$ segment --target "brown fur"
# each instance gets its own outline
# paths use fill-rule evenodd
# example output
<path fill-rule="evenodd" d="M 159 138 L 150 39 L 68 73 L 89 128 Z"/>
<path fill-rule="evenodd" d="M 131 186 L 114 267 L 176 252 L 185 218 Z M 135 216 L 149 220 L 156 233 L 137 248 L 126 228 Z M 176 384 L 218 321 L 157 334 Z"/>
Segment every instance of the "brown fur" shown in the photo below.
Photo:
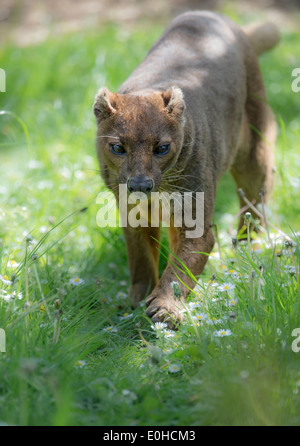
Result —
<path fill-rule="evenodd" d="M 274 162 L 272 148 L 277 130 L 268 104 L 256 54 L 272 47 L 277 42 L 275 28 L 271 26 L 253 28 L 248 31 L 249 37 L 227 17 L 211 12 L 189 12 L 179 16 L 169 25 L 161 37 L 153 46 L 145 59 L 125 82 L 117 94 L 101 89 L 97 95 L 94 107 L 98 127 L 97 138 L 98 154 L 102 175 L 108 187 L 118 196 L 117 186 L 131 178 L 151 178 L 154 183 L 154 191 L 204 191 L 204 232 L 202 238 L 190 239 L 185 237 L 185 228 L 170 227 L 170 249 L 189 269 L 195 276 L 202 273 L 208 256 L 196 252 L 210 253 L 215 243 L 211 228 L 218 179 L 226 171 L 230 170 L 238 187 L 243 189 L 248 199 L 260 202 L 260 191 L 264 188 L 266 200 L 272 190 Z M 170 283 L 177 280 L 176 274 L 188 287 L 193 288 L 196 283 L 175 267 L 179 264 L 172 255 L 159 281 L 158 274 L 158 247 L 153 238 L 159 240 L 160 228 L 126 227 L 124 231 L 127 247 L 131 279 L 131 296 L 135 305 L 147 295 L 147 314 L 155 321 L 168 320 L 171 327 L 181 320 L 180 302 L 175 299 Z M 160 157 L 153 156 L 153 147 L 168 141 L 172 145 L 169 153 Z M 125 156 L 115 156 L 109 149 L 109 142 L 120 142 L 127 152 Z M 180 283 L 183 300 L 190 290 Z M 266 44 L 260 43 L 264 36 Z"/>

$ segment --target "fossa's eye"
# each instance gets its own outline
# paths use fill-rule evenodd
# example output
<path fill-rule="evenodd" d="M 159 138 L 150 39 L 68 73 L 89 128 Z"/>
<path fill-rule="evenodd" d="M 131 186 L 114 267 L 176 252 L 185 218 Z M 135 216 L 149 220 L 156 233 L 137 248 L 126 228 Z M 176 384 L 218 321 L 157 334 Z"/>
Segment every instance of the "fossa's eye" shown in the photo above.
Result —
<path fill-rule="evenodd" d="M 153 152 L 155 156 L 164 155 L 165 155 L 169 152 L 170 148 L 170 144 L 168 143 L 166 144 L 162 144 L 155 148 Z"/>
<path fill-rule="evenodd" d="M 113 153 L 117 155 L 122 155 L 126 153 L 126 152 L 122 145 L 121 144 L 111 143 L 109 145 L 110 149 L 112 152 Z"/>

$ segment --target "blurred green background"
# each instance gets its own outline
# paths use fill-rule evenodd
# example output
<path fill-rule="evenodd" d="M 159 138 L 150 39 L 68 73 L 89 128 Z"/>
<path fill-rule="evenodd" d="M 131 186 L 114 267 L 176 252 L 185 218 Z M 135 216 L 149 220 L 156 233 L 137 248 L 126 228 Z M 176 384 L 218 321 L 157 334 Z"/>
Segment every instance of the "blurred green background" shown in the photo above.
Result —
<path fill-rule="evenodd" d="M 300 195 L 300 94 L 292 91 L 292 70 L 300 65 L 299 42 L 299 10 L 297 1 L 147 1 L 66 1 L 1 0 L 0 9 L 0 67 L 6 71 L 6 92 L 0 92 L 0 275 L 13 281 L 12 290 L 23 293 L 22 299 L 6 299 L 10 288 L 3 285 L 0 291 L 0 325 L 7 333 L 7 352 L 0 355 L 0 423 L 28 425 L 62 424 L 133 425 L 264 424 L 299 424 L 299 357 L 290 350 L 292 328 L 299 326 L 299 288 L 278 273 L 271 260 L 266 260 L 265 307 L 260 301 L 250 302 L 248 287 L 239 289 L 240 302 L 234 336 L 223 342 L 209 341 L 202 332 L 195 334 L 180 332 L 171 346 L 156 339 L 140 307 L 128 321 L 119 319 L 131 311 L 127 291 L 129 280 L 124 240 L 120 229 L 99 229 L 96 224 L 96 196 L 104 187 L 99 175 L 95 151 L 95 122 L 91 107 L 97 90 L 104 85 L 115 91 L 142 59 L 168 23 L 177 14 L 190 9 L 212 9 L 225 13 L 241 25 L 254 21 L 271 20 L 279 26 L 282 36 L 281 44 L 259 58 L 268 97 L 278 122 L 278 140 L 276 150 L 276 183 L 268 211 L 270 220 L 286 232 L 299 231 Z M 228 232 L 238 208 L 235 186 L 227 173 L 219 184 L 215 217 L 223 250 L 230 239 Z M 181 362 L 182 372 L 176 376 L 168 374 L 166 366 L 173 362 Z M 63 308 L 60 333 L 57 333 L 56 303 L 58 298 Z M 75 277 L 84 278 L 84 286 L 72 289 L 68 280 Z M 205 280 L 218 271 L 213 260 L 204 273 Z M 141 338 L 137 323 L 154 350 L 150 351 Z M 103 329 L 116 324 L 119 331 L 108 336 Z M 8 268 L 8 263 L 12 259 L 21 264 L 15 272 Z M 38 253 L 38 261 L 34 264 L 31 255 Z M 85 368 L 78 365 L 77 360 L 85 360 Z M 168 349 L 172 349 L 171 356 L 163 356 Z M 281 272 L 287 259 L 281 259 Z M 43 296 L 50 314 L 48 319 Z M 30 233 L 31 241 L 24 239 Z"/>

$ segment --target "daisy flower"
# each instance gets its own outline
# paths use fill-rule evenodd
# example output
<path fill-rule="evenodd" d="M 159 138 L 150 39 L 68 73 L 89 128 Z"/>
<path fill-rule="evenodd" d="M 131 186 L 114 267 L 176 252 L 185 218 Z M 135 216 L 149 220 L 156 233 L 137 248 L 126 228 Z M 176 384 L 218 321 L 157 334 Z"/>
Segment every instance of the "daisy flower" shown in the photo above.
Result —
<path fill-rule="evenodd" d="M 201 298 L 201 291 L 194 289 L 193 291 L 193 295 L 197 298 Z"/>
<path fill-rule="evenodd" d="M 210 257 L 214 259 L 220 259 L 220 255 L 219 252 L 211 252 L 209 256 Z"/>
<path fill-rule="evenodd" d="M 108 332 L 116 332 L 118 331 L 116 327 L 110 326 L 105 328 L 104 327 L 103 331 Z"/>
<path fill-rule="evenodd" d="M 216 335 L 214 336 L 221 337 L 230 336 L 232 334 L 231 330 L 228 329 L 224 330 L 226 329 L 223 329 L 219 330 L 214 333 Z"/>
<path fill-rule="evenodd" d="M 188 305 L 190 311 L 191 309 L 191 311 L 195 309 L 200 308 L 202 304 L 199 302 L 189 302 Z"/>
<path fill-rule="evenodd" d="M 155 324 L 151 326 L 152 329 L 157 330 L 165 330 L 163 329 L 167 328 L 167 323 L 163 322 L 156 322 Z"/>
<path fill-rule="evenodd" d="M 231 269 L 227 271 L 226 270 L 225 275 L 230 275 L 235 274 L 235 270 Z"/>
<path fill-rule="evenodd" d="M 133 313 L 128 314 L 130 313 L 124 313 L 124 315 L 118 319 L 123 320 L 125 320 L 131 318 L 133 315 Z"/>
<path fill-rule="evenodd" d="M 296 251 L 296 247 L 291 247 L 293 246 L 287 248 L 283 248 L 281 251 L 281 254 L 284 256 L 291 256 L 293 252 L 294 253 Z"/>
<path fill-rule="evenodd" d="M 10 285 L 12 285 L 12 281 L 9 280 L 7 275 L 1 276 L 0 274 L 0 280 L 1 280 L 3 284 Z"/>
<path fill-rule="evenodd" d="M 174 350 L 170 348 L 166 348 L 162 350 L 165 355 L 168 355 L 174 352 Z"/>
<path fill-rule="evenodd" d="M 168 330 L 164 329 L 163 332 L 165 336 L 165 337 L 169 338 L 177 336 L 176 335 L 175 331 L 171 330 Z"/>
<path fill-rule="evenodd" d="M 3 289 L 2 291 L 1 289 L 0 298 L 1 298 L 5 300 L 6 301 L 10 301 L 12 297 L 12 295 L 7 292 L 7 291 Z"/>
<path fill-rule="evenodd" d="M 291 275 L 292 276 L 296 274 L 296 266 L 284 266 L 285 271 Z"/>
<path fill-rule="evenodd" d="M 233 290 L 235 287 L 236 286 L 232 283 L 228 282 L 223 284 L 219 286 L 218 285 L 218 290 L 222 292 Z"/>
<path fill-rule="evenodd" d="M 212 298 L 211 300 L 213 303 L 218 302 L 224 299 L 220 298 Z"/>
<path fill-rule="evenodd" d="M 220 265 L 219 268 L 221 270 L 227 270 L 225 271 L 224 271 L 224 275 L 226 273 L 228 268 L 227 267 L 226 265 Z"/>
<path fill-rule="evenodd" d="M 238 300 L 235 298 L 233 298 L 228 300 L 224 303 L 226 307 L 236 306 L 235 305 L 237 304 Z"/>
<path fill-rule="evenodd" d="M 190 325 L 191 327 L 195 326 L 200 327 L 201 326 L 199 322 L 195 322 L 193 325 Z M 187 333 L 185 332 L 187 331 L 183 330 L 184 333 Z"/>
<path fill-rule="evenodd" d="M 176 373 L 180 371 L 181 370 L 181 366 L 178 364 L 171 364 L 168 369 L 169 372 L 172 373 Z"/>
<path fill-rule="evenodd" d="M 70 284 L 77 286 L 78 286 L 84 283 L 84 280 L 80 278 L 76 277 L 75 278 L 71 278 L 69 281 L 69 285 Z"/>
<path fill-rule="evenodd" d="M 232 279 L 237 280 L 241 278 L 241 274 L 239 272 L 235 271 L 232 269 L 231 269 L 223 274 L 228 275 L 230 275 Z"/>
<path fill-rule="evenodd" d="M 207 320 L 206 322 L 208 325 L 212 325 L 219 324 L 223 322 L 222 319 L 218 319 L 214 317 L 212 318 Z"/>
<path fill-rule="evenodd" d="M 86 361 L 82 360 L 78 360 L 75 364 L 75 367 L 82 368 L 86 365 Z"/>
<path fill-rule="evenodd" d="M 211 287 L 218 287 L 219 285 L 219 283 L 218 283 L 213 280 L 209 280 L 206 284 L 206 286 L 205 284 L 206 288 L 210 286 Z"/>
<path fill-rule="evenodd" d="M 125 293 L 120 291 L 120 293 L 119 291 L 116 295 L 117 299 L 125 299 L 129 296 Z"/>
<path fill-rule="evenodd" d="M 7 267 L 10 268 L 16 268 L 21 264 L 19 263 L 14 260 L 10 260 L 9 262 L 8 260 Z"/>
<path fill-rule="evenodd" d="M 196 313 L 196 315 L 192 316 L 193 318 L 194 319 L 200 322 L 205 320 L 208 316 L 207 314 L 203 313 Z"/>

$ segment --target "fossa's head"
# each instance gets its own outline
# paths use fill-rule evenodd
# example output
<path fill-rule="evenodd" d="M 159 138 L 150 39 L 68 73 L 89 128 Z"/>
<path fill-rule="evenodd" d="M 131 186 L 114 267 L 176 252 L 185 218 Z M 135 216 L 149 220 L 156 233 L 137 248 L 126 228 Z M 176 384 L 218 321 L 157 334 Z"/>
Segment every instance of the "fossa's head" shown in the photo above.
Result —
<path fill-rule="evenodd" d="M 94 111 L 97 122 L 97 146 L 100 163 L 104 164 L 111 174 L 119 184 L 126 184 L 129 192 L 140 191 L 146 193 L 153 191 L 158 191 L 162 181 L 162 174 L 175 165 L 180 154 L 183 142 L 184 113 L 185 107 L 182 91 L 178 88 L 173 87 L 164 92 L 158 92 L 135 94 L 121 94 L 111 93 L 107 88 L 102 88 L 97 94 L 94 105 Z"/>

